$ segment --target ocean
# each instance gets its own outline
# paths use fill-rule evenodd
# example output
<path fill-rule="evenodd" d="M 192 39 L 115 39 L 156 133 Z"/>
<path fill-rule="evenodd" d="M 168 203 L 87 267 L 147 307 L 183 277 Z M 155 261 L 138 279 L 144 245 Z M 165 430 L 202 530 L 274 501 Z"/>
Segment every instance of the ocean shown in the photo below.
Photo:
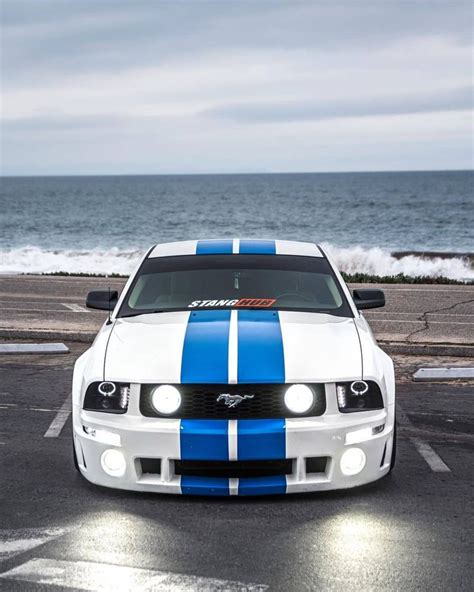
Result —
<path fill-rule="evenodd" d="M 294 239 L 320 243 L 328 249 L 341 269 L 349 273 L 360 272 L 380 275 L 395 274 L 443 276 L 455 279 L 474 279 L 472 259 L 451 254 L 474 253 L 474 171 L 447 172 L 418 172 L 206 175 L 26 177 L 4 177 L 0 179 L 0 273 L 80 272 L 85 273 L 130 273 L 143 251 L 154 243 L 195 238 L 229 238 L 233 237 Z"/>

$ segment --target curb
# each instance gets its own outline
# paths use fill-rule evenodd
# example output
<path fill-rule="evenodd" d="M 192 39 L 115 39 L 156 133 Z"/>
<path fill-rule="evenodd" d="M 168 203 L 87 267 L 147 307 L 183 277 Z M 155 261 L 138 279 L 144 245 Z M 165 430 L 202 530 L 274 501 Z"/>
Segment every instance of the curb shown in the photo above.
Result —
<path fill-rule="evenodd" d="M 394 342 L 378 341 L 380 348 L 389 354 L 413 355 L 422 356 L 438 356 L 465 357 L 474 357 L 474 346 L 469 344 L 421 343 Z"/>
<path fill-rule="evenodd" d="M 4 339 L 8 340 L 15 339 L 29 339 L 50 340 L 55 340 L 85 343 L 92 343 L 98 331 L 79 331 L 75 332 L 48 330 L 30 330 L 0 329 L 0 339 Z"/>
<path fill-rule="evenodd" d="M 378 343 L 382 350 L 389 354 L 437 356 L 468 357 L 474 358 L 474 345 L 466 344 L 432 343 L 418 343 L 394 342 L 379 340 Z M 37 330 L 30 330 L 0 329 L 0 339 L 10 340 L 13 339 L 20 339 L 57 340 L 84 343 L 92 343 L 97 333 L 96 331 L 73 331 Z"/>

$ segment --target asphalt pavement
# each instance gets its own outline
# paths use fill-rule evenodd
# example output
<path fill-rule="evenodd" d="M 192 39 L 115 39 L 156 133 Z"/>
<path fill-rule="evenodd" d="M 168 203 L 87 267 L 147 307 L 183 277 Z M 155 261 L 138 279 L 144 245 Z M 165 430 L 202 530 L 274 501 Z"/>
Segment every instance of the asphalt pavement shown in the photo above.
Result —
<path fill-rule="evenodd" d="M 85 345 L 69 342 L 72 352 L 66 355 L 0 356 L 0 470 L 1 478 L 0 589 L 9 591 L 82 590 L 207 590 L 211 591 L 304 590 L 432 590 L 472 590 L 472 407 L 474 383 L 411 383 L 410 376 L 419 361 L 398 357 L 398 462 L 392 475 L 374 484 L 347 491 L 261 498 L 200 498 L 119 492 L 91 485 L 76 473 L 72 461 L 69 395 L 73 362 Z"/>
<path fill-rule="evenodd" d="M 425 285 L 387 284 L 380 286 L 386 293 L 386 306 L 381 309 L 369 310 L 365 312 L 377 339 L 391 353 L 431 353 L 445 355 L 474 356 L 474 285 Z M 104 312 L 87 309 L 85 303 L 87 292 L 93 289 L 103 289 L 122 290 L 124 279 L 49 276 L 5 275 L 0 277 L 0 338 L 33 339 L 64 339 L 86 341 L 92 340 L 106 316 Z M 351 287 L 377 287 L 376 283 L 367 285 L 358 284 Z"/>

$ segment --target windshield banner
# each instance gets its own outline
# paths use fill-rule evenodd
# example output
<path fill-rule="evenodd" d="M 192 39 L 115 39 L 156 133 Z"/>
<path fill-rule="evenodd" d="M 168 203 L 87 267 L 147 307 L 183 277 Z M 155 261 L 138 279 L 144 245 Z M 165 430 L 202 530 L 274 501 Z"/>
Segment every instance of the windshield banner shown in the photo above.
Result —
<path fill-rule="evenodd" d="M 188 305 L 188 308 L 219 307 L 248 307 L 267 308 L 272 306 L 276 301 L 276 299 L 266 298 L 243 298 L 241 299 L 233 299 L 211 300 L 197 300 Z"/>

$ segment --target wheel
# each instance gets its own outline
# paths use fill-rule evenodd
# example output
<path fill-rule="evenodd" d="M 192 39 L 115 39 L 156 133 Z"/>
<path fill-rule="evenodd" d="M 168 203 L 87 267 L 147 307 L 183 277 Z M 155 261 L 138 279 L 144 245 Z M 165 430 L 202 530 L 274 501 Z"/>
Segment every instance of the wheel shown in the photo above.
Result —
<path fill-rule="evenodd" d="M 396 419 L 395 417 L 393 432 L 393 441 L 391 457 L 389 473 L 392 471 L 395 465 L 396 460 L 397 438 L 397 424 Z"/>

